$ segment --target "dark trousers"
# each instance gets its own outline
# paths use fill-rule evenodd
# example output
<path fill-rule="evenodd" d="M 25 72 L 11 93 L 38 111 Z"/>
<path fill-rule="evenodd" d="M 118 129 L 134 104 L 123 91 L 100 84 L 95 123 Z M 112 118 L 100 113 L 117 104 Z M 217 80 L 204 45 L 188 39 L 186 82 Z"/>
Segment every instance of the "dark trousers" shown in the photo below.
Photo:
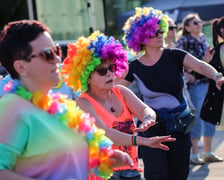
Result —
<path fill-rule="evenodd" d="M 140 146 L 141 155 L 143 160 L 144 166 L 144 174 L 145 180 L 187 180 L 187 179 L 189 172 L 189 166 L 190 152 L 191 144 L 190 135 L 188 134 L 185 135 L 174 133 L 171 136 L 176 138 L 176 142 L 170 142 L 165 144 L 168 145 L 170 149 L 169 151 L 160 150 L 160 149 L 151 148 L 144 146 Z M 153 132 L 152 136 L 156 136 Z M 147 133 L 147 136 L 150 136 L 149 133 Z"/>
<path fill-rule="evenodd" d="M 115 171 L 113 175 L 109 180 L 141 180 L 141 176 L 139 172 L 135 169 L 131 170 L 130 168 L 129 170 L 125 170 Z"/>

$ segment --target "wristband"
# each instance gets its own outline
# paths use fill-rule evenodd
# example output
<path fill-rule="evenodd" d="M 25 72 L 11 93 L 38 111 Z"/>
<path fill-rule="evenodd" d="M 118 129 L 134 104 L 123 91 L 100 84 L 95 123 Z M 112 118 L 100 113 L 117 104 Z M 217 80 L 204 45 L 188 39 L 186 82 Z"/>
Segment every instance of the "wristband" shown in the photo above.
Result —
<path fill-rule="evenodd" d="M 137 144 L 136 140 L 137 136 L 133 135 L 132 138 L 132 144 L 133 146 L 137 146 Z"/>
<path fill-rule="evenodd" d="M 218 73 L 215 73 L 214 77 L 214 81 L 216 81 L 220 78 L 224 76 L 223 75 L 221 72 L 216 72 Z"/>
<path fill-rule="evenodd" d="M 145 115 L 144 114 L 142 121 L 145 119 L 153 119 L 153 117 L 149 114 Z"/>

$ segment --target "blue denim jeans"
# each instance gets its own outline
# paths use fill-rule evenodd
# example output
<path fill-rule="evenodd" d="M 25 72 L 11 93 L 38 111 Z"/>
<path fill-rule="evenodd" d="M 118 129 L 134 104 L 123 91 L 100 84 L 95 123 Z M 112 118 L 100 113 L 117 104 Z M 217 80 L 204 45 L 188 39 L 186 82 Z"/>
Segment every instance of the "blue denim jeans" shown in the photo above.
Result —
<path fill-rule="evenodd" d="M 194 126 L 191 131 L 191 138 L 195 139 L 199 139 L 202 136 L 213 137 L 215 134 L 216 129 L 214 124 L 212 124 L 202 120 L 200 117 L 200 113 L 202 105 L 208 89 L 208 83 L 197 83 L 199 84 L 191 85 L 188 88 L 189 93 L 191 97 L 191 100 L 195 107 L 196 113 L 195 111 L 196 117 L 196 121 Z"/>

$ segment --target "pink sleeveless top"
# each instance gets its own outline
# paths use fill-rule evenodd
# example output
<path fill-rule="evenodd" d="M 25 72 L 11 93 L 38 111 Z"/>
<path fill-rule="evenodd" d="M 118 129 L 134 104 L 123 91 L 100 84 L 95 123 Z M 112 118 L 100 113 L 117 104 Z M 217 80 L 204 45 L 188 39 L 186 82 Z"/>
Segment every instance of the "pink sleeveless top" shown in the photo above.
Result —
<path fill-rule="evenodd" d="M 133 116 L 128 109 L 124 100 L 121 93 L 119 88 L 115 86 L 112 90 L 113 92 L 119 100 L 122 105 L 123 110 L 121 115 L 119 117 L 115 117 L 114 115 L 110 113 L 99 103 L 94 99 L 91 97 L 86 93 L 81 94 L 80 97 L 85 98 L 92 104 L 95 110 L 99 117 L 103 120 L 107 127 L 116 129 L 117 130 L 130 134 L 134 134 L 133 129 L 136 127 L 133 118 Z M 118 149 L 129 154 L 132 159 L 134 163 L 134 167 L 131 169 L 137 169 L 138 171 L 138 162 L 137 151 L 137 147 L 133 146 L 113 146 L 114 149 Z M 115 168 L 114 170 L 121 170 L 130 169 L 130 167 L 128 166 L 124 166 L 119 168 Z M 89 177 L 89 180 L 93 180 L 94 179 Z"/>

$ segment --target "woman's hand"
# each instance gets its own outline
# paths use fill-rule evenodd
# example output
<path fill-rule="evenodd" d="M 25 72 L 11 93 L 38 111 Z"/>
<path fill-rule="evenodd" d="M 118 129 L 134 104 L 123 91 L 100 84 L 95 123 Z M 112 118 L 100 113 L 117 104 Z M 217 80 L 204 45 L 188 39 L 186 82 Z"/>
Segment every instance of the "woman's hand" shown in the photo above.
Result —
<path fill-rule="evenodd" d="M 136 132 L 143 132 L 150 128 L 151 127 L 158 123 L 159 122 L 157 122 L 154 120 L 144 120 L 139 126 L 139 127 L 134 129 L 133 131 Z"/>
<path fill-rule="evenodd" d="M 116 168 L 114 167 L 128 166 L 128 165 L 132 167 L 134 166 L 134 164 L 132 160 L 129 155 L 125 152 L 123 152 L 119 150 L 114 150 L 114 153 L 112 154 L 111 159 L 113 163 L 113 167 Z"/>
<path fill-rule="evenodd" d="M 142 145 L 143 145 L 153 148 L 157 148 L 167 151 L 169 150 L 169 147 L 167 145 L 161 144 L 164 142 L 172 142 L 176 140 L 176 138 L 172 138 L 169 134 L 169 136 L 157 136 L 149 138 L 144 138 L 144 140 L 142 144 L 139 144 L 138 142 L 138 138 L 137 140 L 137 144 Z M 139 138 L 139 137 L 140 136 L 136 137 Z"/>
<path fill-rule="evenodd" d="M 196 80 L 194 76 L 191 74 L 187 72 L 184 72 L 184 75 L 187 80 L 188 83 L 190 84 L 194 84 Z"/>
<path fill-rule="evenodd" d="M 224 77 L 223 76 L 219 78 L 215 81 L 216 83 L 216 87 L 219 89 L 217 90 L 221 90 L 221 88 L 224 82 Z"/>
<path fill-rule="evenodd" d="M 204 56 L 204 61 L 208 63 L 210 63 L 214 55 L 215 51 L 213 49 L 212 53 L 210 50 L 210 46 L 209 46 Z"/>

